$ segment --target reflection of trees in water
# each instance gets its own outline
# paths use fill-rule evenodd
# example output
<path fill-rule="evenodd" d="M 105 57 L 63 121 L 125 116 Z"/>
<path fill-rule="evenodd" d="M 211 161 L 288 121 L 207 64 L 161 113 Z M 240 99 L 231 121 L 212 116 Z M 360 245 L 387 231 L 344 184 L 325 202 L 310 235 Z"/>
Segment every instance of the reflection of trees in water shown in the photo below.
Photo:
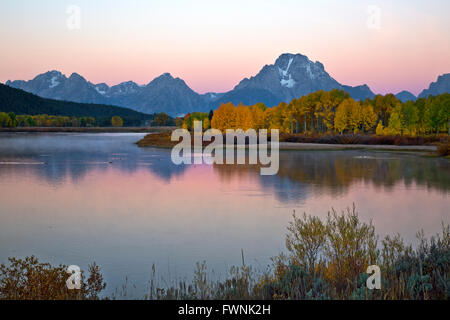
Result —
<path fill-rule="evenodd" d="M 262 189 L 270 193 L 275 193 L 278 199 L 282 201 L 290 201 L 294 200 L 297 201 L 305 199 L 309 188 L 305 181 L 294 179 L 290 177 L 278 175 L 268 176 L 260 176 L 260 165 L 226 165 L 228 164 L 219 165 L 213 164 L 214 171 L 220 178 L 220 180 L 229 183 L 236 179 L 241 180 L 256 180 Z"/>
<path fill-rule="evenodd" d="M 214 165 L 214 171 L 224 182 L 236 179 L 254 179 L 265 190 L 276 193 L 280 200 L 303 199 L 308 191 L 323 192 L 334 195 L 344 193 L 354 183 L 363 182 L 382 188 L 389 189 L 401 181 L 406 187 L 417 185 L 445 192 L 450 191 L 450 162 L 442 158 L 427 158 L 409 154 L 355 151 L 294 151 L 280 152 L 280 168 L 277 176 L 260 176 L 260 167 L 256 165 Z M 124 173 L 134 173 L 140 170 L 146 170 L 168 182 L 172 177 L 183 174 L 189 166 L 178 166 L 173 164 L 170 158 L 170 150 L 139 148 L 134 144 L 138 138 L 131 136 L 73 135 L 31 135 L 0 136 L 0 161 L 45 162 L 41 165 L 0 165 L 0 179 L 7 176 L 14 177 L 26 173 L 35 175 L 51 184 L 58 184 L 67 179 L 74 181 L 81 179 L 94 170 L 105 173 L 112 168 Z"/>
<path fill-rule="evenodd" d="M 26 174 L 30 174 L 34 175 L 50 184 L 59 184 L 67 180 L 71 180 L 77 182 L 93 171 L 104 173 L 111 169 L 118 170 L 123 173 L 133 174 L 139 170 L 147 170 L 153 174 L 165 180 L 169 180 L 174 176 L 180 175 L 186 170 L 186 166 L 177 166 L 171 163 L 170 155 L 159 154 L 154 157 L 142 157 L 142 154 L 134 153 L 129 153 L 123 154 L 118 158 L 112 154 L 104 153 L 79 154 L 75 155 L 69 152 L 65 152 L 42 156 L 37 155 L 17 158 L 18 157 L 2 157 L 2 162 L 23 162 L 26 164 L 4 165 L 0 165 L 0 177 L 15 176 Z"/>
<path fill-rule="evenodd" d="M 254 165 L 244 164 L 240 165 L 222 164 L 221 165 L 213 164 L 214 170 L 220 177 L 221 181 L 228 182 L 232 182 L 230 181 L 237 179 L 235 178 L 242 179 L 249 179 L 255 176 L 256 173 L 259 173 L 260 167 L 259 165 Z"/>
<path fill-rule="evenodd" d="M 148 170 L 153 174 L 165 180 L 169 180 L 174 176 L 181 174 L 185 171 L 186 167 L 173 165 L 170 158 L 170 151 L 165 150 L 143 149 L 138 147 L 134 144 L 138 138 L 134 136 L 75 135 L 74 135 L 12 135 L 0 137 L 0 162 L 16 162 L 29 164 L 6 164 L 0 165 L 0 178 L 9 176 L 13 177 L 25 174 L 31 174 L 51 184 L 59 184 L 69 179 L 75 182 L 83 178 L 94 170 L 102 173 L 112 169 L 125 173 L 134 173 L 139 170 Z"/>
<path fill-rule="evenodd" d="M 284 199 L 297 195 L 288 196 L 289 191 L 297 194 L 299 186 L 304 193 L 308 190 L 336 195 L 347 191 L 350 186 L 356 183 L 363 182 L 379 188 L 390 189 L 398 183 L 404 183 L 406 187 L 417 185 L 447 193 L 450 189 L 450 161 L 443 159 L 427 158 L 416 155 L 374 152 L 346 151 L 313 151 L 311 152 L 280 152 L 280 168 L 277 176 L 259 176 L 259 166 L 237 165 L 215 165 L 214 168 L 223 180 L 241 179 L 249 175 L 256 175 L 260 177 L 262 186 L 272 188 L 277 194 L 282 193 Z"/>

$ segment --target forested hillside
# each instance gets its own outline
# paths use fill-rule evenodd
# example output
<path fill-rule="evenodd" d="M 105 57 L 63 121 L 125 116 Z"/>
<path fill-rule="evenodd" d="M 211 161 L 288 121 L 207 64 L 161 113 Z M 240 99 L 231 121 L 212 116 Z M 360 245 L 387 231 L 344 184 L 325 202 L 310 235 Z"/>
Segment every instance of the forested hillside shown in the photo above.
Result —
<path fill-rule="evenodd" d="M 120 107 L 94 104 L 79 103 L 55 100 L 42 98 L 30 93 L 1 84 L 0 85 L 0 112 L 12 112 L 18 115 L 40 115 L 44 114 L 56 116 L 83 117 L 90 117 L 95 118 L 97 125 L 106 126 L 111 125 L 111 117 L 118 116 L 122 118 L 124 126 L 138 126 L 143 125 L 148 121 L 153 120 L 154 116 L 134 111 L 130 109 Z"/>

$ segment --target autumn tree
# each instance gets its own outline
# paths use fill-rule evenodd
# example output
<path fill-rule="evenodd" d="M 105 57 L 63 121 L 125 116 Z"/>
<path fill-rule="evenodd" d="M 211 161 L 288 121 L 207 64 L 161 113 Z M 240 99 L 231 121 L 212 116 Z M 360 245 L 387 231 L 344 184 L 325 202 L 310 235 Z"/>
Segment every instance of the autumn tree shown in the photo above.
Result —
<path fill-rule="evenodd" d="M 165 126 L 170 124 L 171 123 L 171 119 L 166 113 L 162 112 L 158 114 L 157 114 L 153 120 L 153 123 L 157 126 Z"/>
<path fill-rule="evenodd" d="M 414 105 L 417 111 L 417 116 L 418 118 L 417 123 L 417 127 L 416 129 L 418 133 L 426 133 L 428 129 L 427 126 L 428 126 L 425 115 L 425 107 L 427 99 L 425 98 L 420 98 L 415 101 Z"/>
<path fill-rule="evenodd" d="M 373 100 L 368 99 L 368 102 L 372 104 L 374 109 L 374 110 L 379 118 L 382 122 L 383 126 L 388 126 L 388 123 L 391 111 L 398 105 L 402 103 L 392 94 L 388 94 L 384 96 L 382 95 L 376 95 Z"/>
<path fill-rule="evenodd" d="M 402 119 L 402 109 L 401 105 L 397 105 L 392 111 L 390 114 L 389 120 L 388 131 L 389 134 L 402 134 L 403 132 Z"/>
<path fill-rule="evenodd" d="M 334 125 L 336 130 L 342 134 L 345 131 L 353 129 L 355 131 L 360 120 L 355 118 L 359 116 L 356 114 L 359 109 L 359 102 L 357 102 L 351 98 L 347 98 L 340 103 L 336 111 L 335 119 L 335 123 Z"/>
<path fill-rule="evenodd" d="M 325 125 L 328 130 L 334 130 L 334 119 L 337 108 L 342 101 L 350 97 L 350 95 L 342 90 L 334 89 L 322 95 L 321 100 L 322 107 L 323 111 L 323 120 Z"/>
<path fill-rule="evenodd" d="M 425 113 L 424 111 L 425 120 L 431 132 L 438 133 L 442 130 L 443 131 L 448 132 L 450 124 L 449 125 L 450 117 L 450 94 L 446 93 L 435 97 L 433 96 L 428 97 L 425 106 Z"/>
<path fill-rule="evenodd" d="M 414 135 L 417 131 L 418 113 L 417 107 L 416 107 L 414 102 L 412 101 L 406 101 L 401 107 L 401 123 L 402 129 L 405 129 L 410 135 Z"/>
<path fill-rule="evenodd" d="M 182 128 L 184 121 L 184 119 L 179 117 L 178 117 L 174 119 L 174 124 L 175 122 L 176 127 L 181 128 Z"/>
<path fill-rule="evenodd" d="M 376 114 L 373 109 L 372 105 L 367 103 L 368 104 L 360 104 L 360 123 L 361 129 L 364 133 L 365 132 L 370 130 L 376 125 L 378 118 Z"/>
<path fill-rule="evenodd" d="M 256 130 L 266 128 L 265 123 L 264 112 L 267 108 L 264 104 L 260 103 L 254 105 L 250 107 L 250 110 L 252 118 L 253 128 Z"/>
<path fill-rule="evenodd" d="M 289 129 L 287 129 L 289 126 L 289 117 L 287 111 L 287 104 L 283 102 L 282 101 L 279 105 L 273 108 L 272 109 L 270 120 L 270 124 L 268 129 L 278 129 L 283 132 L 289 132 Z"/>
<path fill-rule="evenodd" d="M 251 128 L 254 128 L 253 119 L 252 114 L 249 107 L 243 105 L 239 105 L 236 110 L 236 128 L 242 129 L 245 131 Z"/>
<path fill-rule="evenodd" d="M 211 127 L 225 132 L 226 129 L 236 129 L 236 107 L 230 102 L 221 105 L 214 113 L 211 123 Z"/>
<path fill-rule="evenodd" d="M 203 131 L 204 130 L 208 130 L 210 127 L 210 121 L 208 116 L 207 118 L 205 118 L 202 122 Z"/>
<path fill-rule="evenodd" d="M 189 130 L 193 130 L 194 128 L 194 121 L 201 121 L 204 129 L 208 129 L 210 127 L 209 118 L 208 120 L 209 115 L 208 113 L 200 112 L 194 112 L 189 114 L 188 114 L 184 117 L 183 128 Z"/>
<path fill-rule="evenodd" d="M 380 121 L 377 126 L 376 129 L 376 134 L 379 135 L 383 135 L 384 133 L 384 128 L 381 122 L 382 121 Z"/>
<path fill-rule="evenodd" d="M 0 127 L 9 127 L 10 122 L 11 120 L 8 114 L 4 112 L 0 112 Z"/>
<path fill-rule="evenodd" d="M 123 121 L 121 117 L 117 116 L 113 116 L 111 119 L 111 123 L 113 127 L 122 127 L 123 125 Z"/>
<path fill-rule="evenodd" d="M 311 105 L 308 100 L 306 96 L 300 97 L 302 98 L 292 100 L 289 105 L 292 113 L 292 118 L 295 124 L 295 132 L 299 132 L 302 129 L 305 134 L 308 128 L 308 118 L 310 115 Z"/>

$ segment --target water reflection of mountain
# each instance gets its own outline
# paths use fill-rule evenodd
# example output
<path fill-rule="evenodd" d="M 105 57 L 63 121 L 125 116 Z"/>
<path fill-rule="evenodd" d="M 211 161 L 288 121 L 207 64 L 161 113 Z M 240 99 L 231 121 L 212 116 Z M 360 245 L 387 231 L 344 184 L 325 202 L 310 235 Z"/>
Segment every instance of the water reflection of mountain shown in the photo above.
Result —
<path fill-rule="evenodd" d="M 389 190 L 399 183 L 403 183 L 407 188 L 415 185 L 429 189 L 438 190 L 445 193 L 450 192 L 450 162 L 445 159 L 427 158 L 412 154 L 359 151 L 326 151 L 320 152 L 314 151 L 296 152 L 289 151 L 280 153 L 280 168 L 277 176 L 259 176 L 259 166 L 237 166 L 215 165 L 214 169 L 224 180 L 237 179 L 242 179 L 250 174 L 258 176 L 262 187 L 271 190 L 280 200 L 288 201 L 292 199 L 303 199 L 309 191 L 322 192 L 333 195 L 337 195 L 347 191 L 353 184 L 362 182 L 370 184 L 376 187 L 384 188 Z"/>
<path fill-rule="evenodd" d="M 109 154 L 102 154 L 80 155 L 75 158 L 72 154 L 64 153 L 57 153 L 59 154 L 46 155 L 34 157 L 18 158 L 12 158 L 10 161 L 2 157 L 2 162 L 8 164 L 16 161 L 15 165 L 0 165 L 0 177 L 4 174 L 13 173 L 17 175 L 24 172 L 32 172 L 33 174 L 51 184 L 58 184 L 68 179 L 76 182 L 82 179 L 93 170 L 99 172 L 106 171 L 112 168 L 118 169 L 123 173 L 134 173 L 139 170 L 148 170 L 153 174 L 165 180 L 169 180 L 174 176 L 182 174 L 186 168 L 182 166 L 176 166 L 171 163 L 170 157 L 161 156 L 150 158 L 135 156 L 130 154 L 124 155 L 120 155 L 121 158 L 117 159 L 116 156 Z"/>
<path fill-rule="evenodd" d="M 414 154 L 358 151 L 292 151 L 280 152 L 280 172 L 274 176 L 260 176 L 259 167 L 244 165 L 214 165 L 214 172 L 219 175 L 222 181 L 248 178 L 255 179 L 264 191 L 275 194 L 282 201 L 302 200 L 311 192 L 338 195 L 347 191 L 353 184 L 363 182 L 378 187 L 388 189 L 401 182 L 407 187 L 416 185 L 420 187 L 438 190 L 445 193 L 450 191 L 450 162 L 445 159 L 420 157 Z M 74 181 L 81 179 L 93 170 L 107 172 L 111 167 L 124 173 L 134 173 L 140 170 L 146 170 L 167 181 L 176 176 L 182 175 L 189 166 L 175 166 L 170 159 L 170 150 L 146 148 L 138 148 L 135 143 L 141 136 L 133 134 L 0 134 L 0 179 L 9 175 L 12 177 L 29 172 L 52 184 L 58 184 L 67 179 Z"/>
<path fill-rule="evenodd" d="M 174 176 L 181 175 L 187 167 L 172 164 L 169 150 L 144 149 L 138 148 L 134 143 L 140 138 L 133 135 L 95 135 L 95 139 L 90 135 L 46 135 L 22 135 L 16 136 L 6 135 L 0 135 L 0 177 L 10 174 L 31 173 L 51 184 L 58 184 L 68 179 L 75 181 L 82 179 L 92 170 L 107 172 L 111 167 L 125 173 L 133 173 L 139 170 L 148 170 L 157 176 L 165 180 L 169 180 Z"/>

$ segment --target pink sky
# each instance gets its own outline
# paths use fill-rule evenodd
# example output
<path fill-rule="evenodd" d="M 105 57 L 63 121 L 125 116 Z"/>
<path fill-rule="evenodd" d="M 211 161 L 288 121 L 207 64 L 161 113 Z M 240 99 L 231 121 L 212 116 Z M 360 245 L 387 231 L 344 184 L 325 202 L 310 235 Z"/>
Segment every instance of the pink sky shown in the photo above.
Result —
<path fill-rule="evenodd" d="M 0 37 L 5 44 L 0 52 L 0 82 L 18 79 L 28 80 L 41 73 L 56 69 L 68 75 L 77 72 L 93 83 L 105 82 L 111 85 L 130 80 L 144 85 L 165 71 L 183 79 L 191 88 L 200 93 L 211 91 L 220 92 L 231 90 L 242 78 L 253 76 L 266 64 L 272 64 L 279 55 L 286 52 L 306 54 L 311 60 L 322 62 L 330 75 L 342 84 L 355 85 L 366 83 L 376 94 L 407 90 L 418 94 L 440 75 L 450 72 L 450 50 L 448 13 L 450 8 L 448 1 L 374 1 L 380 11 L 380 29 L 367 28 L 368 17 L 367 3 L 349 0 L 340 2 L 322 0 L 308 4 L 293 0 L 275 1 L 263 1 L 245 0 L 220 3 L 198 0 L 190 2 L 180 1 L 89 1 L 81 0 L 76 2 L 81 11 L 79 29 L 71 30 L 66 26 L 70 14 L 65 13 L 71 1 L 41 1 L 17 0 L 2 1 L 0 13 Z"/>

